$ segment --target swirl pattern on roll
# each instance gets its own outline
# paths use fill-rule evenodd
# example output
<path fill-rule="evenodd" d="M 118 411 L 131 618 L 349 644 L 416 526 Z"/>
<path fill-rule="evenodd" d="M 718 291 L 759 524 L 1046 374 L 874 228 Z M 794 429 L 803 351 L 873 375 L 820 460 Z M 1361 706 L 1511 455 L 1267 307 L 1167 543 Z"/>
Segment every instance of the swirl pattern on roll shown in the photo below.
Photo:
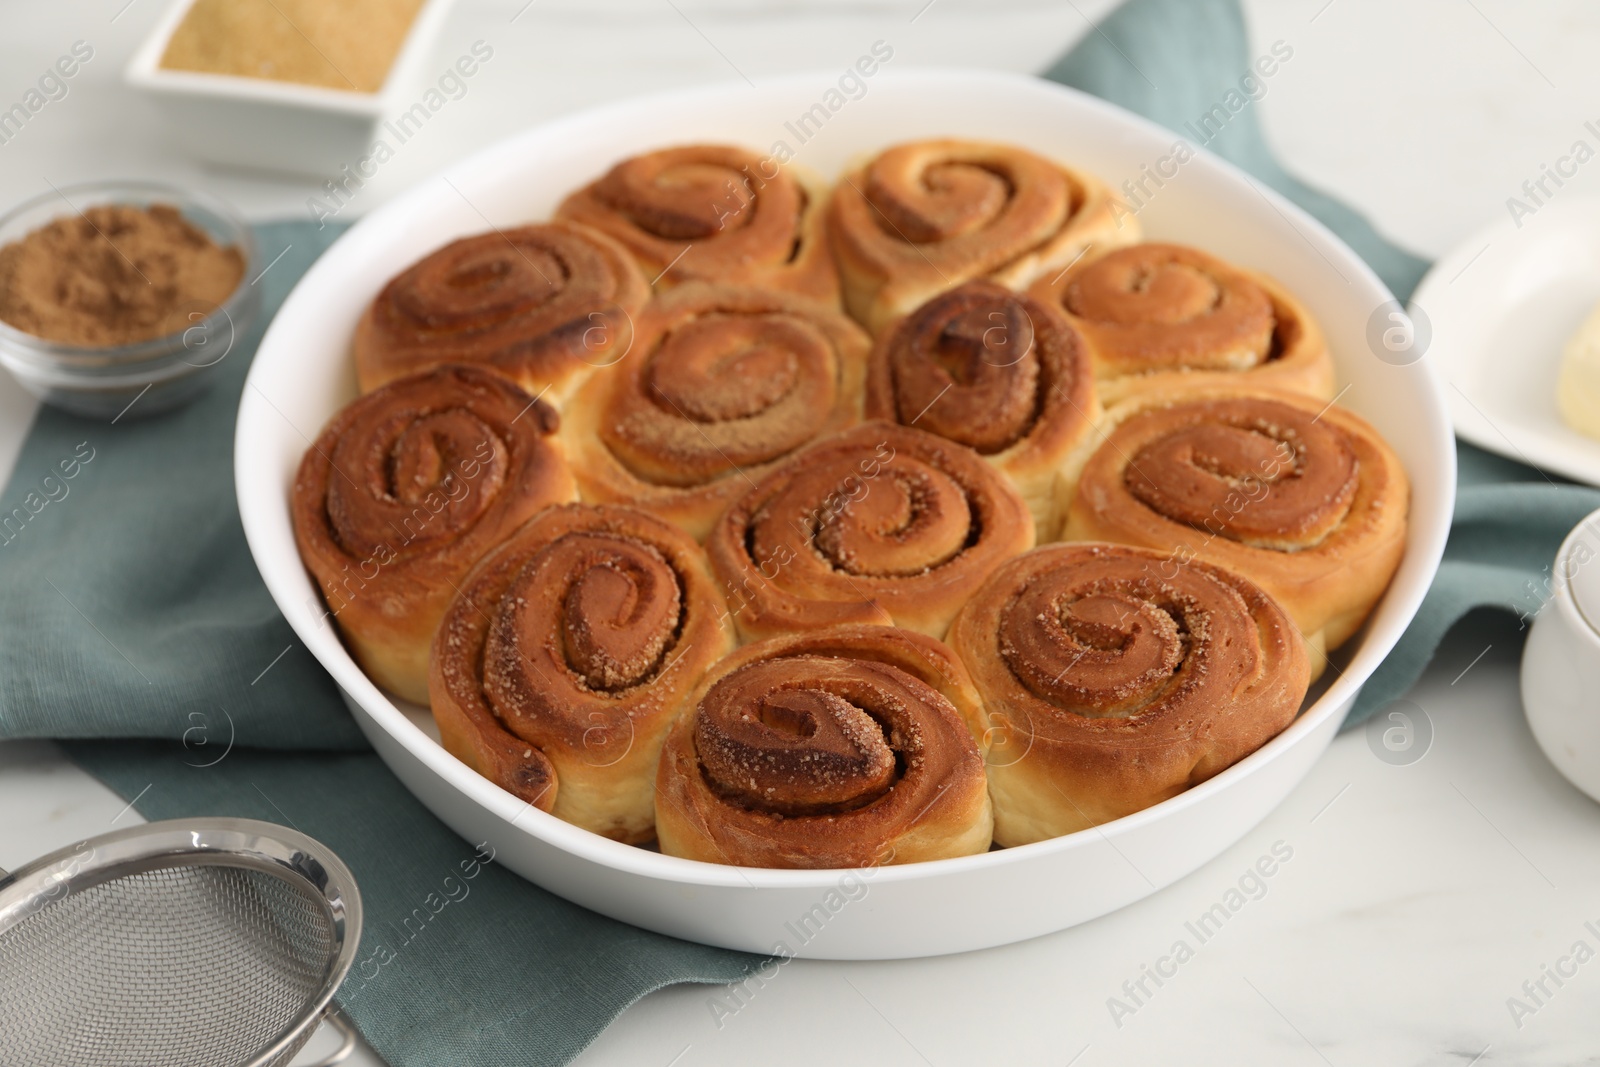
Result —
<path fill-rule="evenodd" d="M 1058 526 L 1056 480 L 1064 459 L 1087 438 L 1100 411 L 1091 370 L 1080 339 L 1063 318 L 1048 306 L 989 282 L 977 281 L 936 296 L 897 324 L 875 347 L 868 373 L 867 416 L 912 425 L 978 451 L 1008 477 L 1026 499 L 1040 534 L 1048 537 Z"/>
<path fill-rule="evenodd" d="M 1107 402 L 1143 389 L 1224 384 L 1281 388 L 1327 399 L 1335 394 L 1332 360 L 1317 322 L 1292 295 L 1268 277 L 1238 268 L 1197 249 L 1171 244 L 1141 243 L 1088 257 L 1057 277 L 1039 281 L 1030 292 L 1036 298 L 1061 310 L 1084 337 Z"/>
<path fill-rule="evenodd" d="M 528 390 L 558 404 L 594 370 L 622 359 L 632 343 L 634 319 L 649 296 L 649 285 L 627 252 L 612 239 L 590 228 L 564 221 L 501 230 L 453 241 L 400 273 L 375 298 L 358 325 L 354 344 L 357 375 L 364 392 L 397 378 L 447 363 L 477 364 L 507 375 Z"/>
<path fill-rule="evenodd" d="M 892 146 L 844 177 L 835 191 L 829 214 L 829 228 L 840 269 L 846 308 L 876 334 L 937 293 L 971 279 L 989 278 L 1016 289 L 1045 273 L 1059 271 L 1091 246 L 1112 247 L 1137 239 L 1137 228 L 1130 214 L 1118 222 L 1113 199 L 1099 180 L 1016 146 L 956 140 L 932 140 Z"/>
<path fill-rule="evenodd" d="M 1358 483 L 1358 461 L 1350 441 L 1309 412 L 1296 408 L 1240 399 L 1218 400 L 1196 407 L 1194 419 L 1145 444 L 1130 460 L 1123 477 L 1125 490 L 1152 511 L 1171 520 L 1244 544 L 1286 552 L 1314 547 L 1348 516 Z M 1251 499 L 1232 509 L 1227 498 L 1251 482 Z"/>
<path fill-rule="evenodd" d="M 1109 435 L 1085 465 L 1066 523 L 1065 539 L 1114 540 L 1210 561 L 1253 579 L 1283 604 L 1311 642 L 1320 672 L 1320 654 L 1341 644 L 1360 624 L 1389 583 L 1403 553 L 1409 488 L 1398 458 L 1372 427 L 1345 409 L 1291 393 L 1213 389 L 1195 394 L 1150 394 L 1108 411 Z"/>
<path fill-rule="evenodd" d="M 1220 772 L 1280 732 L 1294 717 L 1310 682 L 1307 651 L 1289 617 L 1261 590 L 1243 577 L 1205 563 L 1181 563 L 1153 551 L 1105 544 L 1048 545 L 1004 565 L 958 617 L 950 632 L 951 645 L 969 667 L 984 703 L 988 772 L 996 809 L 996 842 L 1010 846 L 1069 833 L 1141 810 Z"/>
<path fill-rule="evenodd" d="M 732 631 L 699 547 L 678 529 L 635 509 L 569 505 L 547 510 L 530 522 L 475 570 L 445 618 L 434 644 L 430 681 L 433 712 L 445 747 L 479 772 L 540 809 L 608 837 L 629 842 L 647 841 L 653 832 L 653 786 L 656 764 L 665 732 L 705 668 L 732 648 Z"/>
<path fill-rule="evenodd" d="M 457 584 L 477 562 L 523 522 L 548 505 L 572 499 L 575 484 L 553 435 L 560 423 L 556 412 L 501 376 L 477 368 L 448 366 L 395 381 L 355 400 L 336 415 L 302 459 L 292 492 L 291 512 L 302 559 L 318 581 L 331 612 L 359 661 L 380 685 L 411 701 L 426 702 L 427 646 Z"/>
<path fill-rule="evenodd" d="M 661 149 L 625 159 L 596 181 L 569 196 L 558 209 L 558 216 L 583 222 L 610 235 L 627 248 L 658 286 L 671 286 L 693 280 L 733 283 L 783 291 L 836 307 L 840 294 L 822 216 L 827 193 L 818 182 L 774 160 L 739 147 L 701 144 Z"/>
<path fill-rule="evenodd" d="M 657 784 L 658 831 L 664 853 L 697 859 L 757 867 L 852 868 L 973 854 L 989 847 L 991 821 L 981 756 L 970 726 L 978 714 L 970 682 L 956 657 L 934 639 L 888 627 L 856 626 L 774 639 L 747 646 L 713 667 L 695 694 L 690 715 L 675 727 L 663 753 Z"/>
<path fill-rule="evenodd" d="M 970 450 L 921 431 L 876 420 L 819 443 L 779 467 L 742 495 L 718 522 L 706 544 L 715 572 L 722 581 L 742 634 L 754 638 L 788 630 L 861 622 L 890 623 L 940 637 L 957 609 L 1001 561 L 1033 545 L 1033 523 L 1023 500 L 992 467 Z"/>
<path fill-rule="evenodd" d="M 844 316 L 788 295 L 693 282 L 664 294 L 643 314 L 633 356 L 583 389 L 567 422 L 567 436 L 582 494 L 590 501 L 637 504 L 703 538 L 730 500 L 768 469 L 816 439 L 859 422 L 862 386 L 869 340 Z"/>

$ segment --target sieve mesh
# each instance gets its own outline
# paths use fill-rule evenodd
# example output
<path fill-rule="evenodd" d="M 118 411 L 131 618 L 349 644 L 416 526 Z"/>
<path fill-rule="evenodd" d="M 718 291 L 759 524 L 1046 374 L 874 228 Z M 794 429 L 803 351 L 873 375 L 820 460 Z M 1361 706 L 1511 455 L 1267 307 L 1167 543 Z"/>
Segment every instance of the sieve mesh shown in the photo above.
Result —
<path fill-rule="evenodd" d="M 142 1065 L 214 1067 L 249 1062 L 292 1029 L 327 982 L 339 950 L 339 938 L 326 904 L 307 887 L 245 866 L 185 865 L 143 870 L 70 892 L 0 934 L 0 1064 L 28 1067 Z M 273 1062 L 286 1064 L 297 1048 L 289 1048 Z"/>

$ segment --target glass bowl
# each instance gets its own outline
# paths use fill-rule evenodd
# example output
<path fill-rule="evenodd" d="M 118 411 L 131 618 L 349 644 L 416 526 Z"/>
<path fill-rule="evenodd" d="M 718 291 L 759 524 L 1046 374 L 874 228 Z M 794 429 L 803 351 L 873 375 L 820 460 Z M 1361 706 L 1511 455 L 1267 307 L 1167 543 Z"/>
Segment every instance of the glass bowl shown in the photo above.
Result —
<path fill-rule="evenodd" d="M 0 362 L 27 391 L 47 404 L 86 417 L 109 420 L 143 417 L 174 409 L 195 399 L 212 383 L 215 369 L 249 330 L 260 312 L 260 291 L 253 283 L 259 254 L 251 231 L 229 206 L 212 197 L 153 182 L 106 181 L 69 186 L 28 200 L 0 217 L 0 247 L 11 244 L 57 218 L 76 214 L 93 205 L 120 204 L 142 207 L 169 204 L 220 245 L 238 247 L 245 261 L 239 285 L 221 305 L 213 309 L 199 303 L 187 316 L 189 326 L 172 334 L 125 345 L 86 348 L 40 338 L 0 320 Z"/>

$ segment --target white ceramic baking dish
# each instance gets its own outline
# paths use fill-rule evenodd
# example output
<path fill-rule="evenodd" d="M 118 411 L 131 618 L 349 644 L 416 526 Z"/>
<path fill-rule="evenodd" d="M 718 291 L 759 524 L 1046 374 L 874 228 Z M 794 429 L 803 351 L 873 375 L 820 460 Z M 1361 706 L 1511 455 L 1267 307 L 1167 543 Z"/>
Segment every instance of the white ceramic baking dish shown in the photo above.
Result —
<path fill-rule="evenodd" d="M 1323 751 L 1361 685 L 1401 635 L 1433 577 L 1446 539 L 1453 501 L 1455 453 L 1443 399 L 1427 360 L 1400 367 L 1373 356 L 1366 338 L 1368 318 L 1391 297 L 1368 267 L 1321 225 L 1274 193 L 1209 155 L 1193 157 L 1148 198 L 1139 215 L 1147 235 L 1195 244 L 1277 277 L 1302 298 L 1323 324 L 1337 359 L 1343 402 L 1376 424 L 1398 452 L 1414 486 L 1407 556 L 1387 594 L 1330 685 L 1287 731 L 1238 765 L 1174 799 L 1105 826 L 1051 841 L 970 857 L 861 872 L 752 870 L 682 860 L 605 840 L 526 806 L 443 751 L 424 709 L 400 706 L 366 678 L 322 619 L 320 598 L 297 556 L 287 505 L 291 477 L 308 443 L 355 390 L 348 345 L 360 311 L 396 270 L 454 237 L 547 216 L 563 194 L 628 154 L 668 144 L 712 140 L 769 148 L 780 139 L 795 150 L 795 162 L 829 175 L 857 154 L 912 137 L 957 135 L 1017 142 L 1122 183 L 1171 155 L 1175 135 L 1102 101 L 1029 77 L 971 71 L 877 72 L 863 97 L 845 102 L 801 145 L 787 124 L 810 110 L 838 80 L 838 72 L 820 72 L 749 85 L 720 85 L 613 104 L 528 131 L 461 163 L 368 216 L 328 251 L 293 292 L 261 344 L 240 406 L 236 445 L 237 495 L 249 543 L 269 589 L 307 647 L 334 676 L 365 734 L 398 777 L 436 814 L 471 842 L 490 841 L 500 862 L 547 889 L 598 911 L 655 930 L 716 945 L 821 958 L 888 958 L 949 953 L 1012 942 L 1080 923 L 1135 901 L 1195 870 L 1244 834 L 1289 792 Z"/>
<path fill-rule="evenodd" d="M 341 168 L 357 166 L 372 146 L 379 123 L 414 103 L 441 27 L 454 0 L 424 0 L 379 92 L 353 92 L 272 80 L 160 68 L 160 62 L 171 38 L 195 0 L 176 0 L 134 55 L 123 73 L 127 84 L 151 96 L 185 150 L 200 159 L 224 165 L 312 175 L 336 181 L 347 180 Z"/>

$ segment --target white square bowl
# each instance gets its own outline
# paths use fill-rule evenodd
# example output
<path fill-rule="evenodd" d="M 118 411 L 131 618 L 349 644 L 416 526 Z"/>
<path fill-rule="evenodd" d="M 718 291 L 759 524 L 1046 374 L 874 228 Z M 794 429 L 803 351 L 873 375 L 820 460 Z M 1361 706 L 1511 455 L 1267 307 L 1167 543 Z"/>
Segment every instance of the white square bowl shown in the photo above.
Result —
<path fill-rule="evenodd" d="M 1440 387 L 1426 359 L 1403 367 L 1379 358 L 1368 345 L 1367 321 L 1393 298 L 1363 261 L 1316 220 L 1226 163 L 1201 152 L 1139 212 L 1147 237 L 1190 243 L 1274 276 L 1299 296 L 1324 326 L 1345 391 L 1340 399 L 1383 432 L 1410 475 L 1413 491 L 1406 557 L 1366 628 L 1339 655 L 1344 669 L 1287 730 L 1241 762 L 1181 795 L 1113 823 L 1056 839 L 975 856 L 856 872 L 744 869 L 670 857 L 605 839 L 538 811 L 472 771 L 440 747 L 427 710 L 398 704 L 364 675 L 324 619 L 321 597 L 298 557 L 289 511 L 289 489 L 302 454 L 329 418 L 355 395 L 349 343 L 360 313 L 395 271 L 456 237 L 547 217 L 564 195 L 627 155 L 666 145 L 707 141 L 746 144 L 764 152 L 780 137 L 798 149 L 795 161 L 828 176 L 860 154 L 915 137 L 954 136 L 1013 142 L 1120 182 L 1171 153 L 1176 135 L 1098 99 L 1030 77 L 966 71 L 880 72 L 863 98 L 845 103 L 800 147 L 784 123 L 809 111 L 839 76 L 830 71 L 655 95 L 591 110 L 511 137 L 373 212 L 330 248 L 293 291 L 262 342 L 242 397 L 234 449 L 238 498 L 247 538 L 267 586 L 305 645 L 334 676 L 363 731 L 400 780 L 440 818 L 473 843 L 488 841 L 504 865 L 561 896 L 632 924 L 714 945 L 819 958 L 894 958 L 947 953 L 998 945 L 1065 928 L 1127 905 L 1193 871 L 1241 837 L 1290 791 L 1324 750 L 1360 688 L 1410 622 L 1438 567 L 1453 509 L 1456 452 Z"/>
<path fill-rule="evenodd" d="M 355 164 L 371 147 L 379 122 L 398 113 L 410 102 L 453 0 L 424 0 L 378 93 L 361 93 L 260 78 L 166 69 L 159 65 L 172 37 L 195 0 L 175 0 L 124 70 L 125 82 L 153 98 L 187 150 L 200 159 L 218 164 L 333 178 L 344 164 Z"/>

